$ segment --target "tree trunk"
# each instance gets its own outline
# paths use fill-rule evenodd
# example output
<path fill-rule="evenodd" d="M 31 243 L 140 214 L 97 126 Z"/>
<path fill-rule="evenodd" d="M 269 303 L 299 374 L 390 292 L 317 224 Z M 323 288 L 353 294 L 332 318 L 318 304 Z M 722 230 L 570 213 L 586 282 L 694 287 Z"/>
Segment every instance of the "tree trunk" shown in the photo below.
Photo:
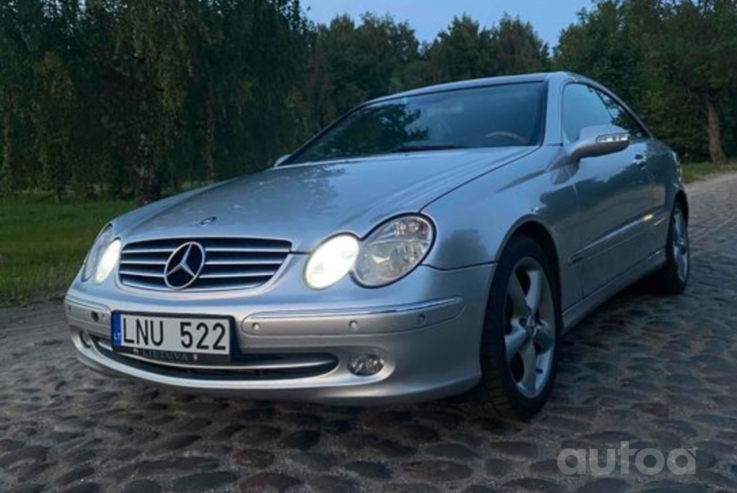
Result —
<path fill-rule="evenodd" d="M 722 144 L 720 120 L 719 110 L 712 99 L 707 97 L 706 102 L 706 107 L 708 124 L 707 127 L 710 159 L 714 163 L 721 163 L 726 161 L 726 156 L 723 150 Z"/>
<path fill-rule="evenodd" d="M 142 131 L 139 141 L 139 154 L 141 161 L 138 168 L 138 180 L 137 201 L 139 205 L 144 205 L 155 201 L 160 198 L 160 187 L 158 181 L 158 176 L 154 157 L 151 150 L 147 134 Z"/>

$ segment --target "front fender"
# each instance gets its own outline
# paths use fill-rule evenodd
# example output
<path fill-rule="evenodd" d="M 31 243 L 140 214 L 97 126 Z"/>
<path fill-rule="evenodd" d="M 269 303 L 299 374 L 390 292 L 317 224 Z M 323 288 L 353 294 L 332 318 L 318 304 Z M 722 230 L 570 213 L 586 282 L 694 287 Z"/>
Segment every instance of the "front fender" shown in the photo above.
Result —
<path fill-rule="evenodd" d="M 580 248 L 580 237 L 575 225 L 578 212 L 577 196 L 568 169 L 547 164 L 557 162 L 561 147 L 550 146 L 542 148 L 532 156 L 494 171 L 471 182 L 426 207 L 423 212 L 434 219 L 438 228 L 436 244 L 424 264 L 440 269 L 453 269 L 498 261 L 506 244 L 519 229 L 530 223 L 535 223 L 546 230 L 554 242 L 560 275 L 564 306 L 580 299 L 580 265 L 572 260 Z"/>

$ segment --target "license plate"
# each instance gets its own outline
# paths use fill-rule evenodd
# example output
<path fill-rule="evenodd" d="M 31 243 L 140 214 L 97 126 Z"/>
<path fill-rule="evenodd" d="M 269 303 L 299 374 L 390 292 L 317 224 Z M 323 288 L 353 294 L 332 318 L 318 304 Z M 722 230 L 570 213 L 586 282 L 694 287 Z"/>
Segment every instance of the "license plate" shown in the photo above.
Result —
<path fill-rule="evenodd" d="M 114 313 L 112 319 L 112 346 L 114 352 L 132 355 L 142 358 L 183 365 L 208 365 L 221 364 L 230 362 L 231 334 L 232 320 L 227 318 L 194 317 L 190 318 L 168 317 L 139 314 Z"/>

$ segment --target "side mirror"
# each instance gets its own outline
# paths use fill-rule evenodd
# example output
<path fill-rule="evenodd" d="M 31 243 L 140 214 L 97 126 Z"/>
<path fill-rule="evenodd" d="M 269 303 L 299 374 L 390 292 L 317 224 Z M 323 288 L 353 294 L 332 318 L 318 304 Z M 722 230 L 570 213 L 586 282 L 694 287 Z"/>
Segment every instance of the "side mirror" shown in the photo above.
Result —
<path fill-rule="evenodd" d="M 605 125 L 603 126 L 593 126 L 587 127 L 581 130 L 578 140 L 569 146 L 568 151 L 570 158 L 573 162 L 577 162 L 585 158 L 607 155 L 623 151 L 629 147 L 630 143 L 630 134 L 625 130 L 617 126 L 611 125 Z"/>
<path fill-rule="evenodd" d="M 275 168 L 282 164 L 285 161 L 290 157 L 291 157 L 291 154 L 287 154 L 282 156 L 277 159 L 273 166 Z"/>

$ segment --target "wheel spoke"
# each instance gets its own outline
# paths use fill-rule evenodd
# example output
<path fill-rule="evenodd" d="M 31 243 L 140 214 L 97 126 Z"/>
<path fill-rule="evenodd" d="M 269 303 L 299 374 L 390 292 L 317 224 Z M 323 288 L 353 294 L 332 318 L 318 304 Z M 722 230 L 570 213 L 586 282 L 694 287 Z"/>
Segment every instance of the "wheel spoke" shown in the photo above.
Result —
<path fill-rule="evenodd" d="M 508 295 L 513 305 L 515 315 L 520 318 L 528 316 L 528 309 L 524 291 L 515 272 L 510 277 L 508 289 Z"/>
<path fill-rule="evenodd" d="M 512 332 L 505 336 L 505 341 L 507 361 L 511 361 L 512 358 L 518 354 L 528 340 L 527 332 L 518 326 L 514 321 L 512 324 Z"/>
<path fill-rule="evenodd" d="M 543 321 L 540 326 L 535 336 L 534 340 L 540 347 L 540 352 L 545 353 L 549 351 L 554 345 L 554 334 L 552 329 L 547 323 Z"/>
<path fill-rule="evenodd" d="M 557 328 L 556 323 L 556 308 L 553 298 L 553 291 L 546 272 L 539 260 L 530 255 L 518 260 L 508 280 L 505 308 L 504 339 L 508 368 L 515 383 L 518 392 L 527 398 L 535 398 L 548 383 L 554 361 L 553 353 L 556 343 Z"/>
<path fill-rule="evenodd" d="M 544 277 L 541 271 L 537 270 L 531 270 L 527 272 L 530 282 L 530 286 L 526 298 L 526 303 L 528 308 L 532 314 L 536 314 L 539 309 L 543 294 L 544 284 Z"/>
<path fill-rule="evenodd" d="M 674 223 L 674 235 L 676 243 L 677 241 L 683 237 L 682 224 L 680 214 L 676 214 L 673 219 Z"/>
<path fill-rule="evenodd" d="M 686 225 L 683 216 L 680 212 L 676 212 L 673 217 L 673 256 L 676 262 L 677 272 L 679 278 L 685 281 L 688 275 L 689 261 L 688 242 L 687 238 Z"/>
<path fill-rule="evenodd" d="M 519 385 L 523 389 L 530 395 L 534 395 L 536 392 L 537 368 L 537 355 L 534 348 L 534 345 L 530 342 L 521 349 L 520 354 L 522 360 L 524 369 L 524 373 Z"/>

